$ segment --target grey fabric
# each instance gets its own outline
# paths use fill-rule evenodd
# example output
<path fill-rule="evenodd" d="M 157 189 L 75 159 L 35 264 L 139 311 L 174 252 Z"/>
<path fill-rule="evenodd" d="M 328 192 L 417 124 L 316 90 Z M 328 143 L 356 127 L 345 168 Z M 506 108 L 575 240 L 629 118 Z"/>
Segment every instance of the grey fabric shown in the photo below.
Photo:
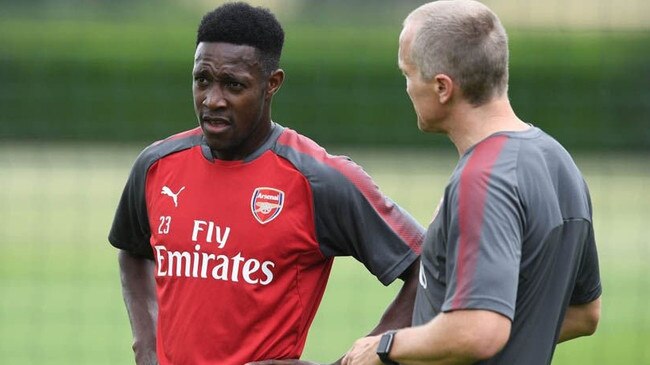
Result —
<path fill-rule="evenodd" d="M 325 256 L 352 256 L 362 263 L 385 285 L 389 284 L 409 267 L 418 256 L 420 243 L 425 231 L 408 213 L 382 194 L 368 175 L 346 156 L 332 156 L 310 140 L 296 134 L 297 139 L 306 150 L 300 150 L 290 145 L 278 144 L 275 148 L 276 152 L 291 162 L 308 180 L 313 194 L 317 240 Z M 404 242 L 417 242 L 416 250 Z"/>
<path fill-rule="evenodd" d="M 570 304 L 586 303 L 597 299 L 601 293 L 598 261 L 593 231 L 589 193 L 580 172 L 567 152 L 560 144 L 536 127 L 523 132 L 509 132 L 493 135 L 470 149 L 460 160 L 445 191 L 439 212 L 428 229 L 422 253 L 422 269 L 413 319 L 414 326 L 426 323 L 441 312 L 463 309 L 479 309 L 495 311 L 511 319 L 513 323 L 510 341 L 497 356 L 479 364 L 550 364 L 566 307 Z M 476 218 L 471 223 L 479 233 L 476 240 L 463 243 L 466 247 L 460 248 L 465 233 L 459 226 L 459 200 L 468 198 L 460 195 L 473 189 L 485 189 L 485 202 L 466 211 Z M 491 144 L 500 148 L 493 164 L 482 164 L 474 152 Z M 504 138 L 500 145 L 494 141 Z"/>
<path fill-rule="evenodd" d="M 143 150 L 137 158 L 132 168 L 118 205 L 108 239 L 113 246 L 130 252 L 137 255 L 153 258 L 153 252 L 149 241 L 151 233 L 148 218 L 145 195 L 146 174 L 150 167 L 158 160 L 173 153 L 201 144 L 203 139 L 201 134 L 194 134 L 186 137 L 176 138 L 172 137 L 152 144 Z"/>

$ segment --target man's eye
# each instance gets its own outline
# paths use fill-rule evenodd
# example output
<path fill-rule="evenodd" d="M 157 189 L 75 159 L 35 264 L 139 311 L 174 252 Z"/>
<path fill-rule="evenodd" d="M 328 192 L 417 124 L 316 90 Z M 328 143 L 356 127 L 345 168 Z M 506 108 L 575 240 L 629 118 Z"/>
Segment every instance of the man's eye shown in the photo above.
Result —
<path fill-rule="evenodd" d="M 231 89 L 235 90 L 239 90 L 243 89 L 244 85 L 238 82 L 234 81 L 228 81 L 227 83 L 226 81 L 226 86 Z"/>
<path fill-rule="evenodd" d="M 206 85 L 208 82 L 207 78 L 200 76 L 194 78 L 196 84 L 197 83 L 199 85 Z"/>

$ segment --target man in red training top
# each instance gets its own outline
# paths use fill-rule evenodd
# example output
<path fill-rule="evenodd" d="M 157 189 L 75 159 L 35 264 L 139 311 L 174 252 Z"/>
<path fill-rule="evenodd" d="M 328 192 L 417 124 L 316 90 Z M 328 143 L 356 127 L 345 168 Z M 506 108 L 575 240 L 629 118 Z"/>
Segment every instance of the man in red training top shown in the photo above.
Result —
<path fill-rule="evenodd" d="M 120 201 L 108 239 L 118 249 L 123 292 L 133 332 L 135 357 L 138 364 L 204 364 L 237 365 L 267 359 L 299 359 L 308 331 L 322 297 L 334 256 L 354 256 L 386 286 L 399 277 L 406 282 L 373 333 L 409 325 L 417 286 L 418 259 L 424 230 L 413 218 L 382 194 L 367 174 L 348 158 L 331 155 L 311 140 L 270 120 L 271 100 L 282 84 L 285 73 L 278 67 L 284 38 L 282 27 L 270 11 L 240 3 L 228 3 L 205 15 L 198 29 L 193 72 L 193 96 L 199 127 L 170 137 L 146 147 L 135 162 Z"/>

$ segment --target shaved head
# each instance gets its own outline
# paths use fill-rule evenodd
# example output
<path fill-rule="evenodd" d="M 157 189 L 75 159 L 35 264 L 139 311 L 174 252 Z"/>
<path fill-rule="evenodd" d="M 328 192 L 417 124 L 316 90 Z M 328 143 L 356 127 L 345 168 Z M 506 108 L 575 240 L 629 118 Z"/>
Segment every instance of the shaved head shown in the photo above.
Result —
<path fill-rule="evenodd" d="M 458 84 L 467 100 L 474 105 L 480 105 L 507 92 L 508 76 L 508 44 L 506 32 L 498 18 L 489 8 L 477 1 L 469 0 L 442 0 L 425 4 L 411 12 L 405 20 L 401 40 L 408 44 L 408 54 L 403 56 L 415 64 L 424 79 L 429 80 L 438 74 L 445 74 Z"/>

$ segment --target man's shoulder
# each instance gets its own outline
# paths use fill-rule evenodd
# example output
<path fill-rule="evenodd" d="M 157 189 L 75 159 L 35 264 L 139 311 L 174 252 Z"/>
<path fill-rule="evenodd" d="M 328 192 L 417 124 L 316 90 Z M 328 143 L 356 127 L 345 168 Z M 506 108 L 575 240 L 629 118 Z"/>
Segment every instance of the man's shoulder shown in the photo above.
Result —
<path fill-rule="evenodd" d="M 198 127 L 193 129 L 174 134 L 164 139 L 154 142 L 142 150 L 137 159 L 135 165 L 144 168 L 145 170 L 158 160 L 174 153 L 194 147 L 202 142 L 203 136 L 201 129 Z"/>
<path fill-rule="evenodd" d="M 517 167 L 520 175 L 527 175 L 536 176 L 535 171 L 539 174 L 550 174 L 556 177 L 569 178 L 582 180 L 582 176 L 573 158 L 567 149 L 561 143 L 551 136 L 540 130 L 538 137 L 529 141 L 523 141 L 519 145 L 517 153 Z M 532 181 L 533 184 L 539 184 L 541 181 Z"/>
<path fill-rule="evenodd" d="M 480 183 L 497 175 L 500 175 L 515 163 L 517 147 L 511 143 L 511 137 L 507 134 L 496 134 L 486 138 L 470 148 L 460 159 L 450 179 L 451 184 L 454 185 L 462 182 L 466 185 L 471 182 Z"/>
<path fill-rule="evenodd" d="M 312 139 L 297 132 L 289 128 L 285 128 L 277 140 L 274 152 L 290 161 L 297 169 L 309 175 L 342 176 L 348 178 L 361 174 L 365 175 L 361 167 L 354 162 L 350 157 L 343 155 L 331 154 L 323 147 Z"/>
<path fill-rule="evenodd" d="M 163 139 L 154 142 L 142 151 L 145 152 L 152 153 L 157 152 L 162 154 L 171 153 L 180 150 L 190 148 L 199 144 L 200 144 L 203 139 L 203 134 L 199 126 L 192 129 L 177 133 Z"/>
<path fill-rule="evenodd" d="M 572 164 L 572 158 L 567 150 L 556 140 L 537 127 L 533 127 L 527 130 L 516 132 L 505 132 L 497 133 L 476 144 L 463 156 L 459 162 L 457 170 L 465 175 L 504 174 L 511 174 L 514 170 L 539 169 L 550 163 Z"/>
<path fill-rule="evenodd" d="M 316 156 L 321 157 L 328 154 L 324 147 L 321 146 L 312 139 L 292 129 L 284 127 L 277 140 L 276 149 L 289 149 L 294 151 L 312 156 Z"/>

